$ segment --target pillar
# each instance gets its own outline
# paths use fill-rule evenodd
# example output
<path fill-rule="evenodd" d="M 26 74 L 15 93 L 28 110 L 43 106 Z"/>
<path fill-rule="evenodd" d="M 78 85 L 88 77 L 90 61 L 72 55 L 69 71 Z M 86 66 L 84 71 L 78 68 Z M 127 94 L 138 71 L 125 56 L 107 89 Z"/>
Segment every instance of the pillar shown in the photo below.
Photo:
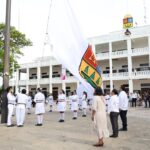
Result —
<path fill-rule="evenodd" d="M 149 68 L 150 66 L 150 35 L 148 38 L 148 42 L 149 54 Z"/>
<path fill-rule="evenodd" d="M 128 67 L 129 79 L 133 78 L 132 77 L 132 59 L 131 55 L 132 55 L 131 43 L 131 39 L 129 39 L 131 38 L 127 39 L 127 43 L 128 55 Z"/>
<path fill-rule="evenodd" d="M 129 79 L 129 93 L 133 93 L 133 80 L 131 79 Z"/>
<path fill-rule="evenodd" d="M 19 69 L 17 69 L 16 72 L 16 80 L 15 89 L 15 93 L 18 93 L 19 91 Z"/>
<path fill-rule="evenodd" d="M 40 83 L 41 75 L 41 70 L 40 66 L 38 66 L 37 71 L 37 88 L 40 87 Z"/>
<path fill-rule="evenodd" d="M 113 72 L 112 65 L 113 67 L 112 62 L 112 44 L 113 43 L 109 42 L 109 62 L 110 74 L 109 72 L 110 80 L 110 91 L 114 90 L 113 89 Z"/>
<path fill-rule="evenodd" d="M 52 93 L 52 65 L 50 65 L 49 68 L 49 92 Z"/>

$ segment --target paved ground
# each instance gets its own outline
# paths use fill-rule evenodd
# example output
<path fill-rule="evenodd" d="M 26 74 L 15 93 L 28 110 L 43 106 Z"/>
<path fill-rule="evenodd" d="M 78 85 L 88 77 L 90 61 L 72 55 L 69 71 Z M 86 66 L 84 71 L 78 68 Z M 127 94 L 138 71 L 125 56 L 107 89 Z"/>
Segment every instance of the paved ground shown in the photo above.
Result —
<path fill-rule="evenodd" d="M 7 128 L 6 125 L 0 124 L 0 150 L 93 150 L 97 149 L 110 150 L 150 150 L 150 109 L 140 108 L 133 109 L 133 108 L 129 110 L 128 116 L 129 132 L 120 132 L 119 137 L 120 138 L 114 139 L 109 138 L 105 139 L 105 146 L 102 148 L 96 148 L 92 146 L 97 140 L 96 136 L 92 130 L 92 126 L 90 118 L 90 111 L 87 118 L 81 118 L 81 112 L 77 121 L 72 120 L 72 114 L 68 111 L 66 114 L 66 123 L 57 123 L 59 117 L 57 112 L 53 112 L 51 113 L 47 111 L 45 115 L 45 121 L 43 127 L 38 127 L 34 126 L 35 122 L 35 114 L 27 115 L 26 118 L 25 126 L 22 128 L 15 127 L 11 128 Z M 111 132 L 111 128 L 109 124 L 110 133 Z M 14 119 L 15 121 L 15 116 Z"/>

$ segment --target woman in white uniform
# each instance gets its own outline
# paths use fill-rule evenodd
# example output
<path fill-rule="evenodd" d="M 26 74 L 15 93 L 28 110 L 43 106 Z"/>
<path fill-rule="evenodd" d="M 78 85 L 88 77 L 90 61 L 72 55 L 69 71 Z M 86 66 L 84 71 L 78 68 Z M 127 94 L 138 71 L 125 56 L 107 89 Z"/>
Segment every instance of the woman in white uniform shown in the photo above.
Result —
<path fill-rule="evenodd" d="M 37 116 L 37 122 L 36 126 L 42 126 L 43 124 L 43 114 L 45 113 L 45 109 L 44 105 L 45 101 L 45 97 L 43 93 L 42 93 L 40 88 L 38 88 L 37 91 L 37 93 L 34 98 L 34 102 L 36 103 L 35 109 L 35 113 Z"/>
<path fill-rule="evenodd" d="M 26 103 L 27 114 L 31 114 L 32 102 L 32 98 L 29 93 L 28 97 L 27 104 Z"/>
<path fill-rule="evenodd" d="M 61 91 L 58 97 L 57 105 L 57 109 L 60 114 L 60 118 L 59 122 L 64 122 L 65 121 L 65 117 L 66 105 L 66 96 L 64 90 L 61 90 Z"/>
<path fill-rule="evenodd" d="M 86 117 L 87 103 L 87 94 L 84 90 L 82 98 L 82 109 L 83 113 L 82 117 Z"/>
<path fill-rule="evenodd" d="M 49 113 L 50 112 L 52 112 L 53 108 L 53 98 L 52 93 L 48 96 L 47 100 L 50 107 Z"/>
<path fill-rule="evenodd" d="M 12 123 L 12 119 L 14 108 L 14 106 L 16 102 L 16 98 L 13 94 L 13 90 L 12 87 L 8 87 L 7 89 L 7 93 L 8 105 L 8 110 L 7 123 L 7 127 L 12 127 L 15 125 L 13 124 Z"/>
<path fill-rule="evenodd" d="M 76 93 L 76 91 L 73 92 L 72 100 L 71 111 L 73 111 L 73 118 L 71 119 L 76 120 L 77 119 L 78 105 L 78 97 Z"/>

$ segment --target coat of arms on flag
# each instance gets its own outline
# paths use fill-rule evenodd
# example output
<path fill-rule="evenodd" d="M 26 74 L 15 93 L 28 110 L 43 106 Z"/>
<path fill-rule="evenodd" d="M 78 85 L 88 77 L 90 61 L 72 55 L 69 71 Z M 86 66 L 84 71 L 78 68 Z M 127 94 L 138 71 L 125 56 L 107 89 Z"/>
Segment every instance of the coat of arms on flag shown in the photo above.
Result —
<path fill-rule="evenodd" d="M 89 45 L 85 53 L 82 58 L 79 68 L 79 72 L 82 77 L 89 83 L 90 83 L 93 88 L 100 87 L 102 83 L 102 80 L 100 68 L 97 63 L 95 56 L 92 50 L 92 47 Z"/>

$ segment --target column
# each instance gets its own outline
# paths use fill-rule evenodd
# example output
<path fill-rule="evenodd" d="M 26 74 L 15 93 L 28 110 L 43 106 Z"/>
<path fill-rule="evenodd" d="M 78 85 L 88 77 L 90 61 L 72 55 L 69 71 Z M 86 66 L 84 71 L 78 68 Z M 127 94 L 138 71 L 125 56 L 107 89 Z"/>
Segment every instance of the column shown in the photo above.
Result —
<path fill-rule="evenodd" d="M 133 80 L 131 79 L 129 79 L 129 93 L 133 93 Z"/>
<path fill-rule="evenodd" d="M 26 90 L 28 94 L 29 90 L 29 84 L 28 86 L 29 82 L 29 68 L 26 68 Z"/>
<path fill-rule="evenodd" d="M 52 93 L 52 65 L 50 65 L 49 68 L 49 92 Z"/>
<path fill-rule="evenodd" d="M 149 68 L 150 66 L 150 35 L 148 38 L 148 42 L 149 54 Z"/>
<path fill-rule="evenodd" d="M 112 44 L 113 43 L 109 42 L 109 61 L 110 73 L 109 72 L 110 80 L 110 91 L 114 90 L 113 89 L 113 71 L 111 70 L 113 70 L 112 57 Z"/>
<path fill-rule="evenodd" d="M 15 89 L 15 93 L 18 93 L 19 91 L 19 69 L 17 69 L 16 72 L 16 80 Z"/>
<path fill-rule="evenodd" d="M 62 77 L 61 79 L 62 81 L 62 88 L 65 92 L 66 90 L 66 83 L 65 82 L 66 78 L 66 69 L 63 65 L 62 67 L 62 71 L 61 75 L 64 76 L 65 76 L 65 78 Z"/>
<path fill-rule="evenodd" d="M 40 83 L 41 75 L 41 70 L 40 66 L 38 66 L 37 71 L 37 88 L 40 87 Z"/>
<path fill-rule="evenodd" d="M 131 92 L 133 92 L 133 87 L 132 74 L 132 59 L 131 55 L 132 55 L 131 43 L 131 39 L 129 38 L 127 39 L 127 43 L 128 57 L 128 72 L 129 76 L 128 74 L 129 78 L 129 92 L 133 93 Z"/>
<path fill-rule="evenodd" d="M 92 45 L 92 49 L 95 55 L 96 55 L 96 51 L 95 44 L 90 44 Z"/>

